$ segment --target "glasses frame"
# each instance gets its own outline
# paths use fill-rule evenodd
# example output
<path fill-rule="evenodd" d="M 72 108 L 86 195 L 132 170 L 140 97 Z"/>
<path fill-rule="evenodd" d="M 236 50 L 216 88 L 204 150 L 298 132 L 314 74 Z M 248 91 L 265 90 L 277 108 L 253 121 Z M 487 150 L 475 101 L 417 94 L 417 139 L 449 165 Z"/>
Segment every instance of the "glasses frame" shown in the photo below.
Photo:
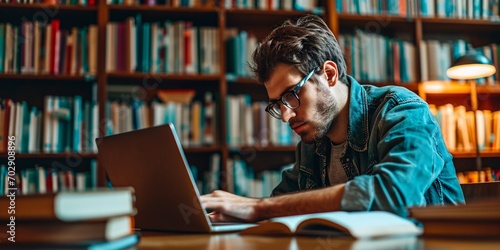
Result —
<path fill-rule="evenodd" d="M 279 99 L 269 103 L 265 109 L 265 111 L 275 118 L 278 119 L 282 119 L 282 114 L 280 110 L 279 114 L 275 109 L 274 111 L 273 106 L 280 102 L 286 107 L 292 110 L 294 110 L 301 106 L 300 105 L 300 99 L 298 95 L 298 92 L 301 87 L 307 82 L 317 69 L 314 69 L 300 81 L 294 89 L 283 93 Z M 297 99 L 298 103 L 297 107 L 292 107 L 288 102 L 284 101 L 284 96 L 291 93 L 292 93 L 295 98 Z"/>

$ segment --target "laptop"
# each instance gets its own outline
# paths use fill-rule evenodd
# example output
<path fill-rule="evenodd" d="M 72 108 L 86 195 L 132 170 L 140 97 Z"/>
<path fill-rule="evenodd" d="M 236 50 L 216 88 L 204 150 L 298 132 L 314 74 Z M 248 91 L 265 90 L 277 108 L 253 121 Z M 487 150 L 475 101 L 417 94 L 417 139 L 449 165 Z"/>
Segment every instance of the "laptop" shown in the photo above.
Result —
<path fill-rule="evenodd" d="M 202 232 L 200 233 L 239 231 L 256 224 L 247 223 L 234 223 L 212 224 L 200 201 L 200 195 L 188 165 L 176 131 L 172 124 L 158 126 L 95 139 L 98 149 L 98 159 L 104 168 L 111 183 L 115 187 L 123 187 L 130 186 L 134 188 L 136 198 L 135 205 L 138 211 L 135 217 L 135 227 L 143 230 L 161 230 L 181 232 Z"/>

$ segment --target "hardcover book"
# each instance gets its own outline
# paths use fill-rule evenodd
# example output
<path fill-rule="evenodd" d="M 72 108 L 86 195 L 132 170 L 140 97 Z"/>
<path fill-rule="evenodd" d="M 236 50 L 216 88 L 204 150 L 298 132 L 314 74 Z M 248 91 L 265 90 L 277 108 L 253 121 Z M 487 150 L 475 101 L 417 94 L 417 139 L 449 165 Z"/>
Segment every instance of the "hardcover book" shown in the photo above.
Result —
<path fill-rule="evenodd" d="M 122 215 L 130 215 L 135 213 L 134 200 L 134 190 L 131 188 L 116 188 L 114 189 L 99 189 L 84 191 L 63 191 L 56 193 L 21 195 L 16 196 L 10 194 L 0 197 L 0 206 L 5 208 L 0 213 L 0 220 L 9 220 L 14 215 L 16 220 L 48 220 L 77 221 L 93 219 L 105 218 Z M 14 199 L 15 203 L 11 203 L 12 199 Z"/>

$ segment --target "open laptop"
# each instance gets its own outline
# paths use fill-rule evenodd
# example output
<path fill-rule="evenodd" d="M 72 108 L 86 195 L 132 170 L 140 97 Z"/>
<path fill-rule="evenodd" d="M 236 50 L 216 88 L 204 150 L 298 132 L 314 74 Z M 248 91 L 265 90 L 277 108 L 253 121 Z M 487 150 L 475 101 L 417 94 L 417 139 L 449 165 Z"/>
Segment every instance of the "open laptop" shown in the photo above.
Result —
<path fill-rule="evenodd" d="M 213 225 L 201 204 L 200 195 L 192 176 L 176 132 L 172 124 L 158 126 L 95 139 L 99 150 L 98 157 L 114 187 L 132 186 L 135 190 L 136 200 L 135 204 L 138 211 L 135 224 L 137 228 L 148 230 L 161 230 L 191 232 L 221 232 L 241 230 L 256 224 L 234 223 L 227 223 L 220 225 Z"/>

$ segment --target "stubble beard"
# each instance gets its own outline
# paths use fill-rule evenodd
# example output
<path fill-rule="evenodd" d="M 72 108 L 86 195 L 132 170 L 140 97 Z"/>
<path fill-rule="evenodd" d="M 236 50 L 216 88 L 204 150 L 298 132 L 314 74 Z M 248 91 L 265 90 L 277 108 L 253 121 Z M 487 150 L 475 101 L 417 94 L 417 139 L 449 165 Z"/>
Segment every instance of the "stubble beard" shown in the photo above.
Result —
<path fill-rule="evenodd" d="M 310 131 L 302 131 L 299 135 L 304 143 L 309 144 L 314 143 L 324 137 L 330 130 L 334 121 L 335 117 L 335 113 L 338 109 L 338 105 L 333 95 L 328 88 L 318 89 L 318 95 L 319 99 L 316 105 L 316 111 L 313 120 L 308 121 L 311 127 Z"/>

